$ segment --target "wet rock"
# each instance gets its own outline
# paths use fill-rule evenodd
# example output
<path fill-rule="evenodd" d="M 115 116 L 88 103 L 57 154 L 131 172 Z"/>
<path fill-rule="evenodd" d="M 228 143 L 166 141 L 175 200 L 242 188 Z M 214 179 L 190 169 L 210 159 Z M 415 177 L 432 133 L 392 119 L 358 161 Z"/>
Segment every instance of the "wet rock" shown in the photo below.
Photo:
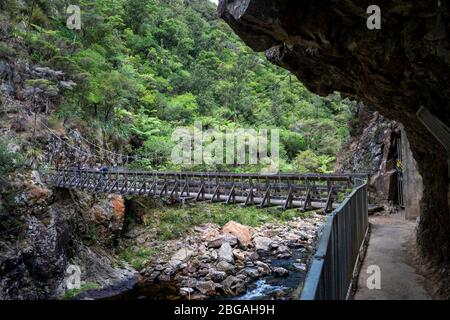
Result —
<path fill-rule="evenodd" d="M 288 243 L 288 247 L 292 249 L 299 249 L 304 247 L 304 244 L 296 242 L 295 240 L 294 242 L 290 242 Z"/>
<path fill-rule="evenodd" d="M 225 242 L 220 248 L 218 253 L 219 257 L 219 260 L 225 261 L 232 264 L 234 263 L 233 249 L 231 247 L 229 243 Z"/>
<path fill-rule="evenodd" d="M 258 269 L 254 268 L 245 268 L 243 271 L 244 274 L 248 277 L 254 280 L 259 278 L 260 277 L 260 273 L 259 273 Z"/>
<path fill-rule="evenodd" d="M 221 231 L 222 234 L 230 234 L 237 238 L 239 244 L 242 248 L 246 248 L 252 245 L 252 233 L 249 227 L 245 226 L 234 221 L 231 221 L 224 225 Z"/>
<path fill-rule="evenodd" d="M 236 272 L 235 267 L 231 264 L 225 261 L 220 261 L 216 266 L 216 268 L 218 271 L 222 271 L 228 274 L 233 274 Z"/>
<path fill-rule="evenodd" d="M 227 276 L 227 274 L 226 273 L 222 271 L 218 271 L 214 270 L 215 271 L 211 271 L 210 274 L 211 280 L 215 282 L 222 282 Z"/>
<path fill-rule="evenodd" d="M 271 274 L 271 269 L 269 265 L 265 263 L 260 261 L 256 261 L 256 263 L 255 263 L 258 269 L 259 274 L 262 276 L 266 276 Z"/>
<path fill-rule="evenodd" d="M 281 267 L 277 267 L 273 269 L 273 274 L 277 277 L 285 277 L 289 275 L 289 271 L 286 269 Z"/>
<path fill-rule="evenodd" d="M 190 300 L 193 301 L 199 301 L 208 299 L 208 296 L 201 294 L 194 294 L 190 296 Z"/>
<path fill-rule="evenodd" d="M 198 280 L 194 278 L 188 277 L 186 277 L 180 281 L 180 286 L 183 287 L 193 288 L 196 287 Z"/>
<path fill-rule="evenodd" d="M 151 281 L 156 281 L 158 278 L 160 274 L 160 272 L 159 271 L 155 271 L 153 272 L 146 277 Z"/>
<path fill-rule="evenodd" d="M 277 249 L 276 253 L 279 254 L 291 253 L 290 249 L 286 246 L 283 245 L 281 246 Z"/>
<path fill-rule="evenodd" d="M 271 245 L 271 249 L 273 250 L 277 250 L 279 247 L 279 243 L 274 241 Z"/>
<path fill-rule="evenodd" d="M 160 274 L 158 278 L 159 281 L 164 282 L 170 282 L 171 280 L 171 276 L 167 274 Z"/>
<path fill-rule="evenodd" d="M 214 296 L 216 293 L 216 287 L 214 282 L 212 281 L 198 281 L 197 284 L 195 288 L 201 293 L 204 295 L 209 296 Z"/>
<path fill-rule="evenodd" d="M 278 259 L 288 259 L 292 256 L 291 249 L 290 251 L 289 247 L 283 245 L 278 248 L 276 252 Z"/>
<path fill-rule="evenodd" d="M 246 285 L 244 281 L 234 276 L 229 276 L 222 282 L 223 290 L 226 295 L 231 295 L 229 296 L 238 295 L 244 293 L 246 290 Z"/>
<path fill-rule="evenodd" d="M 306 264 L 302 263 L 294 263 L 293 266 L 295 268 L 298 270 L 302 271 L 306 271 Z"/>
<path fill-rule="evenodd" d="M 283 253 L 285 254 L 281 254 L 277 255 L 277 259 L 284 260 L 291 258 L 292 254 L 291 256 L 291 253 Z"/>

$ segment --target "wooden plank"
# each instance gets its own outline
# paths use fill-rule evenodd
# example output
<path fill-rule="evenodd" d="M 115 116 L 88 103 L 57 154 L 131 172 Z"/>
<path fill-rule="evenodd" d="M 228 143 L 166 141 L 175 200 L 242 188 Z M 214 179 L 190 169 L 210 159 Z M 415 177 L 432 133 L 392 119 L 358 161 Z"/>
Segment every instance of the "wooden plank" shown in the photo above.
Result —
<path fill-rule="evenodd" d="M 253 205 L 254 203 L 254 196 L 253 185 L 251 185 L 250 188 L 249 193 L 244 204 L 244 206 Z"/>
<path fill-rule="evenodd" d="M 178 201 L 178 195 L 179 185 L 179 181 L 177 181 L 174 186 L 170 193 L 169 197 L 171 200 L 176 192 L 176 198 Z"/>
<path fill-rule="evenodd" d="M 152 196 L 156 195 L 156 189 L 157 181 L 154 179 L 152 184 L 149 189 L 148 194 L 148 196 Z"/>
<path fill-rule="evenodd" d="M 257 207 L 259 208 L 263 208 L 269 206 L 270 206 L 270 190 L 271 192 L 270 186 L 269 186 L 265 193 L 265 194 L 261 202 Z"/>
<path fill-rule="evenodd" d="M 292 209 L 293 205 L 293 193 L 292 188 L 290 188 L 288 194 L 286 198 L 286 201 L 282 208 L 284 210 Z"/>
<path fill-rule="evenodd" d="M 164 191 L 166 194 L 167 197 L 167 182 L 165 182 L 160 192 L 159 196 L 162 197 L 163 197 Z"/>
<path fill-rule="evenodd" d="M 214 192 L 212 197 L 210 201 L 210 202 L 214 202 L 216 197 L 218 200 L 219 202 L 220 200 L 220 185 L 217 185 Z"/>
<path fill-rule="evenodd" d="M 199 191 L 196 196 L 195 201 L 199 201 L 201 196 L 202 201 L 205 201 L 205 189 L 204 184 L 202 184 Z"/>
<path fill-rule="evenodd" d="M 303 212 L 307 211 L 311 209 L 311 188 L 308 188 L 307 192 L 306 193 L 304 204 L 302 210 Z"/>
<path fill-rule="evenodd" d="M 229 194 L 225 203 L 227 204 L 234 203 L 236 202 L 235 191 L 235 185 L 233 185 Z"/>
<path fill-rule="evenodd" d="M 329 192 L 328 195 L 324 210 L 322 210 L 326 213 L 332 212 L 333 208 L 333 193 L 334 191 L 333 187 L 331 187 Z"/>

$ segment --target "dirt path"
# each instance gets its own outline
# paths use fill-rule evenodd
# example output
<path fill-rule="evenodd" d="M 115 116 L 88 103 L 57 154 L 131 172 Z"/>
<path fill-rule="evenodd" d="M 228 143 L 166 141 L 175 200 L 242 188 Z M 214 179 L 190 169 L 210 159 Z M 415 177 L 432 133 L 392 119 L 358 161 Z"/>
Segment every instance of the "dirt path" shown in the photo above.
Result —
<path fill-rule="evenodd" d="M 358 290 L 355 296 L 355 300 L 430 300 L 432 297 L 427 289 L 431 288 L 431 284 L 423 275 L 419 274 L 414 262 L 412 250 L 414 242 L 415 224 L 413 221 L 406 221 L 399 215 L 373 217 L 370 220 L 372 227 L 372 231 L 366 256 L 361 271 L 358 284 Z M 380 267 L 381 273 L 381 290 L 369 290 L 367 287 L 367 280 L 371 275 L 367 273 L 368 267 L 372 265 L 376 265 Z"/>

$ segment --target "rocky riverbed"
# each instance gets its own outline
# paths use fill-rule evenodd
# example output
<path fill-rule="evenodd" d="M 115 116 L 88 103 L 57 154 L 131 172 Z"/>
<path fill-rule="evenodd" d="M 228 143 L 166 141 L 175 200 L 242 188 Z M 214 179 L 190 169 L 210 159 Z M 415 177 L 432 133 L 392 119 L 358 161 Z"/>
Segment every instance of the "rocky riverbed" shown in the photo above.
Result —
<path fill-rule="evenodd" d="M 143 280 L 132 289 L 112 298 L 151 299 L 181 299 L 200 300 L 214 298 L 227 299 L 235 297 L 246 299 L 290 299 L 305 276 L 308 262 L 312 255 L 319 230 L 324 221 L 324 216 L 315 215 L 310 218 L 296 218 L 284 224 L 265 224 L 257 228 L 251 228 L 232 221 L 221 227 L 211 224 L 195 227 L 190 235 L 181 239 L 166 242 L 157 259 L 142 270 Z M 141 234 L 135 240 L 145 246 L 145 234 Z"/>

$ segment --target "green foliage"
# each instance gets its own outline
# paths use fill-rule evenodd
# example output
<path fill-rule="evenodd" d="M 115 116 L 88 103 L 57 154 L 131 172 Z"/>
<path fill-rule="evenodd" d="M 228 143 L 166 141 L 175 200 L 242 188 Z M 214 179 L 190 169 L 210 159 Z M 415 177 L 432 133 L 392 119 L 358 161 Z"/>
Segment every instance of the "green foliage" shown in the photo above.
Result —
<path fill-rule="evenodd" d="M 15 55 L 15 53 L 14 49 L 10 48 L 5 42 L 0 41 L 0 57 L 5 57 L 3 58 L 11 57 Z"/>
<path fill-rule="evenodd" d="M 148 227 L 157 232 L 156 233 L 159 240 L 166 240 L 178 238 L 190 232 L 193 226 L 200 225 L 206 223 L 213 223 L 222 226 L 232 220 L 248 226 L 257 227 L 264 223 L 284 223 L 300 215 L 299 210 L 290 210 L 282 212 L 275 208 L 267 208 L 259 209 L 255 207 L 225 206 L 221 204 L 204 204 L 191 206 L 186 207 L 176 206 L 172 207 L 160 206 L 149 209 Z"/>
<path fill-rule="evenodd" d="M 103 132 L 110 132 L 112 139 L 128 137 L 138 141 L 129 152 L 145 158 L 134 164 L 154 169 L 175 168 L 170 162 L 171 134 L 177 126 L 193 126 L 195 121 L 203 121 L 206 129 L 216 128 L 223 132 L 227 129 L 246 128 L 281 128 L 281 170 L 290 171 L 299 169 L 326 172 L 332 170 L 333 160 L 341 145 L 348 135 L 347 124 L 353 104 L 336 94 L 323 98 L 312 94 L 286 71 L 269 63 L 263 55 L 255 53 L 245 45 L 217 15 L 215 6 L 207 0 L 147 0 L 120 0 L 78 1 L 83 13 L 83 32 L 68 30 L 65 26 L 65 15 L 53 17 L 52 12 L 63 12 L 64 1 L 38 1 L 34 9 L 30 27 L 26 36 L 31 59 L 36 63 L 63 70 L 66 78 L 77 82 L 75 89 L 57 93 L 58 88 L 49 84 L 45 89 L 51 94 L 59 94 L 63 98 L 57 115 L 67 121 L 101 124 Z M 253 166 L 204 166 L 184 169 L 255 171 L 261 168 Z M 24 20 L 28 17 L 13 9 L 9 1 L 1 5 L 19 20 Z M 10 50 L 0 43 L 0 55 L 11 54 Z"/>
<path fill-rule="evenodd" d="M 96 283 L 88 282 L 81 285 L 79 289 L 70 289 L 65 292 L 63 298 L 61 299 L 68 300 L 72 299 L 74 298 L 80 294 L 87 291 L 99 289 L 100 287 L 100 285 Z"/>
<path fill-rule="evenodd" d="M 127 262 L 135 269 L 139 271 L 143 269 L 155 256 L 158 251 L 157 248 L 144 248 L 128 247 L 119 254 L 119 258 Z"/>
<path fill-rule="evenodd" d="M 6 180 L 6 176 L 13 171 L 18 168 L 24 163 L 24 159 L 22 155 L 17 153 L 10 152 L 8 149 L 8 145 L 6 141 L 0 138 L 0 182 Z"/>
<path fill-rule="evenodd" d="M 325 155 L 319 155 L 315 154 L 312 150 L 307 150 L 300 152 L 294 162 L 295 171 L 302 173 L 329 173 L 333 172 L 333 163 L 336 158 L 331 156 Z"/>

